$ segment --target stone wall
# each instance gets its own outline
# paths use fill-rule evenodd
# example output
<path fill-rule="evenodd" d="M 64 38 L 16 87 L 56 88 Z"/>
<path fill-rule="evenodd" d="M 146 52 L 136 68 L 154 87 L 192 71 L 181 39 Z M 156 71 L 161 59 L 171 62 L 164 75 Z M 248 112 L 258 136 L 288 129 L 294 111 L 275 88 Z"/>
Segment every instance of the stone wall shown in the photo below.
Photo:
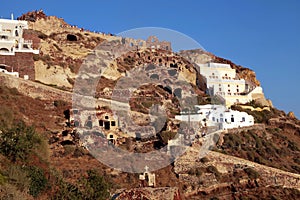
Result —
<path fill-rule="evenodd" d="M 23 35 L 24 40 L 32 40 L 33 43 L 32 46 L 33 49 L 39 49 L 40 45 L 40 38 L 38 36 L 37 32 L 33 30 L 24 30 Z"/>
<path fill-rule="evenodd" d="M 32 80 L 36 79 L 35 78 L 35 72 L 34 65 L 33 54 L 31 53 L 17 53 L 14 55 L 0 55 L 0 65 L 5 65 L 6 70 L 11 71 L 15 71 L 19 72 L 20 78 L 23 78 L 25 74 L 26 75 L 29 75 L 29 79 Z"/>

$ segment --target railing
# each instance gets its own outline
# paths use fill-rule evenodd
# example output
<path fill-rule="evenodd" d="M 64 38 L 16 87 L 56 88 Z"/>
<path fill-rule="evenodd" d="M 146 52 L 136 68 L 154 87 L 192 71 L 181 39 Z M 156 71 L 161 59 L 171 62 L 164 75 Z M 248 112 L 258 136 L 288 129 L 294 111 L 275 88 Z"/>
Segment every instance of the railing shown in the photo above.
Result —
<path fill-rule="evenodd" d="M 33 44 L 33 41 L 31 40 L 24 40 L 24 43 L 22 44 L 31 44 L 29 45 Z"/>

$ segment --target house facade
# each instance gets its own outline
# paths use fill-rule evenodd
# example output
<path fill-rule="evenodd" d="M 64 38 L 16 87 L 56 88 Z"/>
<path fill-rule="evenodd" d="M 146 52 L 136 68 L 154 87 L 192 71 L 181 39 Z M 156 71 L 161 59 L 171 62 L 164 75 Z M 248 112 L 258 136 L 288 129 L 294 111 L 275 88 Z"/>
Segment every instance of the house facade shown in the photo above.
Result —
<path fill-rule="evenodd" d="M 205 64 L 198 64 L 200 70 L 200 74 L 204 77 L 207 87 L 207 93 L 211 96 L 218 96 L 224 99 L 226 106 L 230 106 L 237 103 L 245 103 L 249 102 L 255 98 L 255 96 L 260 96 L 264 94 L 261 87 L 256 86 L 250 82 L 238 77 L 234 68 L 233 70 L 229 64 L 213 63 L 207 63 Z"/>
<path fill-rule="evenodd" d="M 199 122 L 201 127 L 218 127 L 218 129 L 229 129 L 248 126 L 254 125 L 254 120 L 253 116 L 250 115 L 245 112 L 242 112 L 234 110 L 229 109 L 222 105 L 214 105 L 208 104 L 206 105 L 199 105 L 195 106 L 195 111 L 193 112 L 181 112 L 181 115 L 179 115 L 175 116 L 175 119 L 182 121 Z"/>
<path fill-rule="evenodd" d="M 23 33 L 25 29 L 28 29 L 28 21 L 14 20 L 12 16 L 12 19 L 0 19 L 0 55 L 15 55 L 15 53 L 20 52 L 39 54 L 39 50 L 34 50 L 32 46 L 33 44 L 32 40 L 25 40 L 23 37 Z"/>

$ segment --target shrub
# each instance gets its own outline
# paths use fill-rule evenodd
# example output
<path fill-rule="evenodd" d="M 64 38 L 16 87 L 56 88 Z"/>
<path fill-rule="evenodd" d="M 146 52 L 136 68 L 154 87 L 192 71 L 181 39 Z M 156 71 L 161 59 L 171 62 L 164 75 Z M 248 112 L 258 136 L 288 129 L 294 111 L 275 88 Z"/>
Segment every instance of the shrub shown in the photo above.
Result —
<path fill-rule="evenodd" d="M 252 168 L 245 168 L 244 170 L 247 174 L 250 179 L 255 179 L 259 178 L 260 174 L 259 176 L 259 173 Z"/>
<path fill-rule="evenodd" d="M 54 100 L 54 106 L 57 107 L 62 107 L 67 105 L 67 102 L 63 100 Z"/>
<path fill-rule="evenodd" d="M 27 169 L 28 173 L 28 176 L 30 179 L 29 194 L 33 196 L 33 197 L 37 197 L 39 194 L 45 190 L 48 184 L 48 181 L 46 177 L 45 176 L 44 170 L 40 168 L 33 166 L 32 166 Z"/>
<path fill-rule="evenodd" d="M 33 60 L 36 61 L 40 60 L 40 55 L 38 54 L 34 54 L 33 56 Z"/>
<path fill-rule="evenodd" d="M 28 174 L 26 170 L 21 168 L 20 166 L 12 165 L 11 165 L 9 169 L 8 169 L 6 173 L 7 179 L 9 183 L 14 185 L 18 190 L 26 192 L 29 187 L 30 183 L 29 177 L 28 179 Z"/>
<path fill-rule="evenodd" d="M 16 126 L 12 128 L 7 130 L 3 130 L 2 134 L 0 136 L 0 152 L 8 158 L 13 161 L 22 160 L 20 161 L 25 161 L 26 159 L 32 152 L 34 148 L 41 144 L 41 139 L 37 134 L 32 126 L 26 126 L 24 122 L 20 121 Z"/>
<path fill-rule="evenodd" d="M 105 181 L 103 177 L 98 174 L 95 170 L 90 170 L 86 173 L 88 173 L 88 178 L 84 180 L 83 181 L 84 190 L 83 192 L 85 196 L 84 200 L 85 199 L 96 199 L 101 200 L 108 199 L 110 195 L 109 191 L 110 187 L 110 185 Z"/>

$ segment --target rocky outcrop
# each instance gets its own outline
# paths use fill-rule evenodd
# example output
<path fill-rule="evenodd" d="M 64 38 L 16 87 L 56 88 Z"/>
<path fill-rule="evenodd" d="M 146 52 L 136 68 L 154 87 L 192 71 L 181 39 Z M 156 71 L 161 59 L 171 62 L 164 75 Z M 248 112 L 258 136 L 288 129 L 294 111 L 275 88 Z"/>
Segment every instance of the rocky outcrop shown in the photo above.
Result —
<path fill-rule="evenodd" d="M 134 199 L 153 200 L 157 199 L 164 200 L 181 200 L 181 195 L 180 197 L 179 189 L 175 187 L 154 188 L 147 187 L 149 188 L 136 188 L 122 191 L 117 194 L 116 194 L 113 196 L 115 200 L 130 200 Z"/>
<path fill-rule="evenodd" d="M 36 11 L 32 11 L 28 12 L 17 18 L 18 20 L 22 20 L 34 22 L 39 19 L 43 19 L 47 17 L 45 13 L 44 14 L 43 10 L 34 10 Z"/>
<path fill-rule="evenodd" d="M 296 117 L 294 113 L 295 112 L 290 111 L 287 115 L 288 117 L 292 119 L 296 119 Z"/>
<path fill-rule="evenodd" d="M 227 59 L 216 56 L 213 54 L 201 49 L 196 49 L 194 50 L 188 50 L 180 51 L 179 54 L 187 58 L 193 63 L 203 64 L 209 62 L 214 62 L 219 63 L 230 64 L 233 69 L 236 69 L 237 75 L 238 73 L 239 78 L 242 78 L 255 85 L 256 86 L 260 86 L 260 82 L 256 79 L 256 76 L 254 71 L 248 68 L 242 67 L 244 66 L 237 65 L 231 61 Z"/>

